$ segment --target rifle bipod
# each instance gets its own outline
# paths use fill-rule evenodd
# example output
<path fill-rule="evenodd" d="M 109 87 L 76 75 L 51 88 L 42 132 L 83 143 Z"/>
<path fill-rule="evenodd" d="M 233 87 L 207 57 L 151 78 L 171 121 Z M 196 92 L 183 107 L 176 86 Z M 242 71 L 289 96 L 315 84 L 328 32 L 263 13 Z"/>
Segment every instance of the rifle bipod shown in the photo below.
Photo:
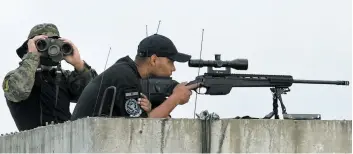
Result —
<path fill-rule="evenodd" d="M 288 114 L 286 110 L 286 108 L 284 104 L 281 96 L 283 95 L 281 94 L 288 94 L 286 93 L 291 91 L 290 90 L 289 88 L 279 88 L 275 87 L 277 88 L 270 88 L 273 98 L 273 111 L 266 115 L 263 119 L 270 119 L 274 116 L 276 117 L 273 119 L 280 119 L 278 113 L 278 100 L 279 100 L 281 107 L 282 111 L 283 119 L 302 120 L 321 120 L 321 115 L 319 114 Z"/>

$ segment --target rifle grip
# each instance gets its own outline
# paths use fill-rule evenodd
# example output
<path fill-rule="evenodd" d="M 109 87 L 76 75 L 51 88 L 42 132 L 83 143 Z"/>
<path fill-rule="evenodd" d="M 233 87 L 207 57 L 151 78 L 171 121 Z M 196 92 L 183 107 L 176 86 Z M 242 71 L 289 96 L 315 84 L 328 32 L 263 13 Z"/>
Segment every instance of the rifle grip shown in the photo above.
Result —
<path fill-rule="evenodd" d="M 194 81 L 190 81 L 190 82 L 186 84 L 186 86 L 198 83 L 198 81 L 196 80 L 192 80 Z M 196 90 L 198 88 L 195 88 L 191 90 Z"/>

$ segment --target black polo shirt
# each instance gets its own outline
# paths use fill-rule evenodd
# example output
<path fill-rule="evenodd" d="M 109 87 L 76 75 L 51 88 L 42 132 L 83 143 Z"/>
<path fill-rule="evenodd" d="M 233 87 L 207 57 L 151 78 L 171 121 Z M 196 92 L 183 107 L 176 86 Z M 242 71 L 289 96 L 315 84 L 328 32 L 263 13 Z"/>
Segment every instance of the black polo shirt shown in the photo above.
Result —
<path fill-rule="evenodd" d="M 109 116 L 112 108 L 112 116 L 117 117 L 147 117 L 146 112 L 137 104 L 137 100 L 140 96 L 141 91 L 140 76 L 135 63 L 129 56 L 127 56 L 120 59 L 113 65 L 107 69 L 88 84 L 82 93 L 76 105 L 72 115 L 71 120 L 75 120 L 81 118 L 89 116 L 89 117 L 98 116 Z M 105 99 L 102 104 L 103 94 L 106 93 Z M 115 96 L 115 100 L 113 105 L 111 105 Z M 107 87 L 109 89 L 106 91 Z"/>

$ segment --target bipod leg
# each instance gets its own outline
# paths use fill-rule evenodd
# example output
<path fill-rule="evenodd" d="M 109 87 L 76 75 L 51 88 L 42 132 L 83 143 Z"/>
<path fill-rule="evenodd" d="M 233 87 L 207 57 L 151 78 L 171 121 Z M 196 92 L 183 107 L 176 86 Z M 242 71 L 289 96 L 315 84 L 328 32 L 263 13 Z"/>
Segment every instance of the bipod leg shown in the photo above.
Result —
<path fill-rule="evenodd" d="M 280 94 L 279 92 L 277 98 L 279 99 L 282 111 L 282 115 L 285 114 L 287 114 L 285 105 L 284 104 L 282 99 L 281 94 L 288 94 L 286 93 L 290 91 L 290 89 L 288 88 L 282 88 L 280 92 Z"/>
<path fill-rule="evenodd" d="M 271 92 L 272 92 L 273 100 L 273 111 L 268 114 L 263 118 L 266 119 L 271 119 L 274 115 L 275 117 L 275 119 L 279 119 L 278 112 L 278 100 L 277 98 L 278 88 L 270 88 Z"/>
<path fill-rule="evenodd" d="M 280 91 L 280 89 L 278 88 L 271 88 L 271 90 L 273 93 L 273 110 L 275 118 L 275 119 L 279 119 L 278 110 L 278 94 Z"/>

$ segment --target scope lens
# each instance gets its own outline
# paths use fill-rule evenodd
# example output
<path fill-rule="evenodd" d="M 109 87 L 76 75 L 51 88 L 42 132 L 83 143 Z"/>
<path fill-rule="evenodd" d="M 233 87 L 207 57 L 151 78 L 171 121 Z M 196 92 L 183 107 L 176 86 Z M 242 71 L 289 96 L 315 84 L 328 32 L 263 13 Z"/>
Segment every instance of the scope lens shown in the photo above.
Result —
<path fill-rule="evenodd" d="M 66 43 L 62 45 L 62 49 L 61 49 L 64 55 L 68 55 L 72 54 L 73 50 L 73 49 L 70 44 Z"/>
<path fill-rule="evenodd" d="M 37 50 L 40 51 L 45 51 L 47 49 L 47 45 L 48 45 L 46 41 L 44 40 L 38 40 L 36 43 Z"/>

